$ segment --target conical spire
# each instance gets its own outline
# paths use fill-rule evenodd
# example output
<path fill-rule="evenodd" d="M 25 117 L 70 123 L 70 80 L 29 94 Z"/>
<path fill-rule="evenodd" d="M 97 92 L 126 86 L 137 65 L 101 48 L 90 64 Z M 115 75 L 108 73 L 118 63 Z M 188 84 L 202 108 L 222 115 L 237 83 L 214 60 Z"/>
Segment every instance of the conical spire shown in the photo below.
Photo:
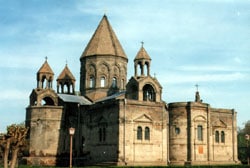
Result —
<path fill-rule="evenodd" d="M 136 56 L 134 60 L 135 76 L 142 76 L 146 75 L 144 73 L 144 67 L 146 67 L 147 72 L 147 76 L 150 76 L 150 67 L 151 59 L 147 52 L 146 51 L 143 46 L 144 43 L 142 41 L 142 45 Z M 139 74 L 137 74 L 137 68 L 138 64 L 141 71 L 141 73 Z"/>
<path fill-rule="evenodd" d="M 127 57 L 121 45 L 112 28 L 108 20 L 106 15 L 104 15 L 97 28 L 90 41 L 89 42 L 82 55 L 81 58 L 84 57 L 96 55 L 113 55 L 122 57 L 127 58 Z"/>
<path fill-rule="evenodd" d="M 54 75 L 53 71 L 52 70 L 47 61 L 47 56 L 46 59 L 44 63 L 41 67 L 37 73 L 53 74 Z"/>
<path fill-rule="evenodd" d="M 60 74 L 57 79 L 57 81 L 60 80 L 71 80 L 75 81 L 75 78 L 69 69 L 67 65 L 67 63 L 65 67 L 63 70 Z"/>
<path fill-rule="evenodd" d="M 142 41 L 142 45 L 136 56 L 134 60 L 151 60 L 150 56 L 148 54 L 144 48 L 143 46 L 143 42 Z"/>
<path fill-rule="evenodd" d="M 69 69 L 67 65 L 67 63 L 65 67 L 63 70 L 60 74 L 57 79 L 57 92 L 58 94 L 61 87 L 61 93 L 65 93 L 64 88 L 65 85 L 67 88 L 67 89 L 66 93 L 70 94 L 74 94 L 75 90 L 75 80 L 76 82 L 75 78 Z"/>
<path fill-rule="evenodd" d="M 46 79 L 46 84 L 45 88 L 52 88 L 52 82 L 54 77 L 54 73 L 49 65 L 47 61 L 47 57 L 44 59 L 46 59 L 45 61 L 37 73 L 37 88 L 44 88 L 44 82 Z"/>

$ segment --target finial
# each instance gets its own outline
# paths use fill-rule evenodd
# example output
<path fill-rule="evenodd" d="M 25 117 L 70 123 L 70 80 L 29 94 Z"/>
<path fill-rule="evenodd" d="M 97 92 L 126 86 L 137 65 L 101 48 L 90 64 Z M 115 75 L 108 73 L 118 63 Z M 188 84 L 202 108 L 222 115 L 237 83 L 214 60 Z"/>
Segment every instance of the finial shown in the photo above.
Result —
<path fill-rule="evenodd" d="M 45 56 L 45 60 L 47 63 L 48 58 L 49 57 Z"/>
<path fill-rule="evenodd" d="M 196 90 L 198 93 L 199 85 L 198 84 L 194 85 L 196 86 Z"/>
<path fill-rule="evenodd" d="M 145 42 L 141 41 L 142 46 L 143 48 L 144 43 Z"/>
<path fill-rule="evenodd" d="M 68 63 L 67 59 L 66 58 L 66 67 Z"/>
<path fill-rule="evenodd" d="M 156 78 L 156 73 L 154 73 L 154 78 Z"/>
<path fill-rule="evenodd" d="M 105 17 L 107 13 L 107 9 L 104 9 L 104 15 Z"/>
<path fill-rule="evenodd" d="M 194 85 L 196 86 L 195 100 L 195 102 L 200 102 L 201 104 L 202 100 L 200 98 L 199 92 L 198 88 L 199 89 L 198 87 L 200 86 L 198 84 Z"/>

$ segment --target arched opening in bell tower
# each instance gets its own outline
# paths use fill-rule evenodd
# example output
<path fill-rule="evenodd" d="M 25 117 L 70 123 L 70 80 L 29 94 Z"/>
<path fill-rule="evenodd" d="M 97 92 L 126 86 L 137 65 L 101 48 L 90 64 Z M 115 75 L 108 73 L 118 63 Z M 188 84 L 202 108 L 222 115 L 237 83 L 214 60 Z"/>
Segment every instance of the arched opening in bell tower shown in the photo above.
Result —
<path fill-rule="evenodd" d="M 41 105 L 44 106 L 49 105 L 50 106 L 54 106 L 55 104 L 52 98 L 50 97 L 44 97 L 41 102 Z"/>
<path fill-rule="evenodd" d="M 156 96 L 154 88 L 149 84 L 146 84 L 143 88 L 143 100 L 146 101 L 155 101 L 156 100 Z"/>

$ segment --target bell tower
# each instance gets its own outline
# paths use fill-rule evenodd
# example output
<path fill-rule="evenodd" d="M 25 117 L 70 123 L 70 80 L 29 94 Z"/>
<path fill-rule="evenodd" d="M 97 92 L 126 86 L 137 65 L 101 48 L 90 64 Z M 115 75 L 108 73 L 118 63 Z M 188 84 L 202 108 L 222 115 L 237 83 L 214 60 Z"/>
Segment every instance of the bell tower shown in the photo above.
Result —
<path fill-rule="evenodd" d="M 52 84 L 54 76 L 54 74 L 47 61 L 47 57 L 45 57 L 46 60 L 37 73 L 37 88 L 42 89 L 52 89 Z"/>
<path fill-rule="evenodd" d="M 134 60 L 134 66 L 135 72 L 134 76 L 137 77 L 143 76 L 150 76 L 150 69 L 151 59 L 147 52 L 146 51 L 143 46 L 144 42 L 142 42 L 141 41 L 142 45 L 136 56 Z M 138 67 L 140 71 L 140 74 L 138 74 Z M 146 75 L 145 74 L 145 70 L 147 70 L 147 71 Z"/>
<path fill-rule="evenodd" d="M 66 63 L 65 67 L 58 77 L 57 80 L 57 93 L 71 94 L 75 94 L 75 83 L 76 79 L 75 78 L 68 67 Z"/>
<path fill-rule="evenodd" d="M 132 99 L 141 101 L 160 102 L 161 100 L 161 96 L 162 88 L 159 82 L 158 81 L 155 77 L 151 77 L 150 72 L 151 59 L 144 47 L 143 44 L 144 44 L 142 41 L 142 45 L 137 54 L 134 60 L 134 68 L 135 72 L 134 75 L 129 81 L 126 87 L 127 93 L 126 91 L 126 96 L 128 99 Z M 140 70 L 139 72 L 137 71 Z M 146 69 L 146 74 L 145 72 Z"/>
<path fill-rule="evenodd" d="M 59 106 L 58 100 L 58 96 L 53 89 L 52 85 L 54 74 L 50 66 L 48 65 L 47 56 L 45 61 L 37 73 L 37 88 L 33 89 L 32 93 L 30 95 L 30 103 L 26 110 L 26 126 L 29 127 L 29 156 L 27 159 L 29 163 L 34 164 L 39 160 L 42 162 L 47 159 L 45 156 L 50 156 L 50 162 L 56 162 L 56 156 L 61 153 L 60 143 L 58 140 L 62 131 L 61 126 L 63 119 L 63 106 Z"/>
<path fill-rule="evenodd" d="M 33 90 L 33 91 L 30 96 L 30 105 L 37 106 L 50 105 L 57 106 L 58 104 L 58 97 L 56 93 L 54 92 L 53 87 L 54 72 L 52 70 L 49 64 L 48 63 L 47 58 L 46 56 L 45 61 L 38 71 L 37 74 L 37 88 Z"/>

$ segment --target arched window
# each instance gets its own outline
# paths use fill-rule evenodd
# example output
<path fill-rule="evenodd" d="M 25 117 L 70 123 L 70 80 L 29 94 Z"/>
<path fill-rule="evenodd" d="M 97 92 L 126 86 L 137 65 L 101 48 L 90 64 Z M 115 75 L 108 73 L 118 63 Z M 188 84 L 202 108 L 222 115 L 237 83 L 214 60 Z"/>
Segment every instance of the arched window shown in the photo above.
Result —
<path fill-rule="evenodd" d="M 221 142 L 224 143 L 225 143 L 225 132 L 223 131 L 221 131 Z"/>
<path fill-rule="evenodd" d="M 42 99 L 41 105 L 45 105 L 43 106 L 47 105 L 51 105 L 50 106 L 56 105 L 55 104 L 52 98 L 48 97 L 46 97 Z"/>
<path fill-rule="evenodd" d="M 143 127 L 139 126 L 137 128 L 137 140 L 142 140 L 142 128 Z"/>
<path fill-rule="evenodd" d="M 219 143 L 219 131 L 216 131 L 215 134 L 215 142 L 218 143 Z"/>
<path fill-rule="evenodd" d="M 113 77 L 112 82 L 112 88 L 116 88 L 117 86 L 117 81 L 116 77 Z"/>
<path fill-rule="evenodd" d="M 46 75 L 42 76 L 41 84 L 41 88 L 46 88 L 46 84 L 44 87 L 44 83 L 46 83 L 46 76 L 44 76 Z"/>
<path fill-rule="evenodd" d="M 90 88 L 94 88 L 95 84 L 95 80 L 93 76 L 90 77 L 89 86 Z"/>
<path fill-rule="evenodd" d="M 176 135 L 180 134 L 180 128 L 178 127 L 175 128 L 175 133 Z"/>
<path fill-rule="evenodd" d="M 146 84 L 143 88 L 143 100 L 146 101 L 155 101 L 155 92 L 152 86 L 148 84 Z"/>
<path fill-rule="evenodd" d="M 52 82 L 53 80 L 51 76 L 48 81 L 48 87 L 51 88 L 52 88 Z"/>
<path fill-rule="evenodd" d="M 150 129 L 151 128 L 147 127 L 145 129 L 145 140 L 150 140 Z"/>
<path fill-rule="evenodd" d="M 63 86 L 63 93 L 69 93 L 69 89 L 67 85 L 67 84 L 64 83 Z"/>
<path fill-rule="evenodd" d="M 200 125 L 198 125 L 197 130 L 197 139 L 200 141 L 204 140 L 203 139 L 203 127 Z"/>
<path fill-rule="evenodd" d="M 106 84 L 105 77 L 101 77 L 101 79 L 100 83 L 101 87 L 105 87 L 105 82 Z"/>

